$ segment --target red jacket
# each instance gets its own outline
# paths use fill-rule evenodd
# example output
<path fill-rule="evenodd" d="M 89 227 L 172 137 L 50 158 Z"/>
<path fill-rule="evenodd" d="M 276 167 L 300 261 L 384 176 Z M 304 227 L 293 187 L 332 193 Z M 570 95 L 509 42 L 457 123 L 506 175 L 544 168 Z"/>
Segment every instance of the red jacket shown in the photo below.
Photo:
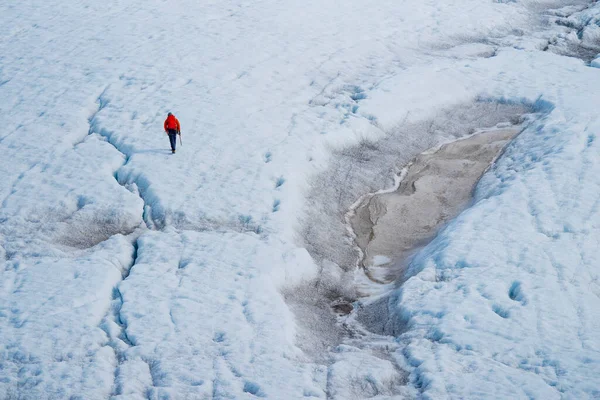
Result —
<path fill-rule="evenodd" d="M 164 129 L 165 131 L 170 130 L 176 130 L 178 133 L 180 130 L 180 124 L 176 117 L 173 115 L 169 115 L 171 116 L 168 116 L 164 123 Z"/>

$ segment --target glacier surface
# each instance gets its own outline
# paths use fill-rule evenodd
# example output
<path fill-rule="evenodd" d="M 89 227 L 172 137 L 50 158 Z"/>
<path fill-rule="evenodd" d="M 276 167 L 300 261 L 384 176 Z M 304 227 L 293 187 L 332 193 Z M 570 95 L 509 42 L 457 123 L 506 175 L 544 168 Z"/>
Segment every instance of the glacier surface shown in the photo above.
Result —
<path fill-rule="evenodd" d="M 598 68 L 600 4 L 583 1 L 380 1 L 375 4 L 357 1 L 198 1 L 156 2 L 112 0 L 101 2 L 35 0 L 0 3 L 0 261 L 0 399 L 39 399 L 370 398 L 595 398 L 600 396 L 600 295 L 598 250 L 600 234 L 600 117 L 600 77 Z M 408 146 L 398 159 L 406 161 L 430 147 L 454 137 L 442 128 L 404 131 L 400 128 L 438 117 L 441 110 L 482 100 L 535 106 L 538 113 L 477 185 L 473 204 L 412 259 L 404 284 L 356 303 L 368 309 L 384 308 L 384 331 L 369 329 L 328 341 L 317 323 L 307 331 L 311 309 L 290 311 L 288 293 L 337 267 L 325 255 L 315 260 L 298 237 L 311 177 L 329 169 L 333 152 L 366 140 L 376 141 L 392 135 L 404 135 Z M 172 157 L 161 125 L 169 110 L 181 120 L 183 144 Z M 393 174 L 371 184 L 388 185 Z M 305 348 L 319 349 L 319 358 Z"/>

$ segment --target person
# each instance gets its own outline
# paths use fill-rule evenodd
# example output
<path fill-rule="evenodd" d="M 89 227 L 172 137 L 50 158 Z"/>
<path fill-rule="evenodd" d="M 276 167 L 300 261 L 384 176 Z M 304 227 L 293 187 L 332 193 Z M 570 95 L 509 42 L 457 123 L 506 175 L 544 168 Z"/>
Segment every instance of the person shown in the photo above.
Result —
<path fill-rule="evenodd" d="M 181 135 L 180 124 L 177 118 L 169 111 L 167 118 L 164 122 L 164 129 L 169 137 L 172 153 L 174 154 L 176 151 L 177 135 Z"/>

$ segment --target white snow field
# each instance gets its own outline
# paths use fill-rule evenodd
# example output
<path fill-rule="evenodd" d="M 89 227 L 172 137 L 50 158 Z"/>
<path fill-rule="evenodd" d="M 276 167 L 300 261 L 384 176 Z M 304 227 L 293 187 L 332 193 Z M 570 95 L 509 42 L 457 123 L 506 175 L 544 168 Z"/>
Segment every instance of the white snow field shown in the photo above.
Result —
<path fill-rule="evenodd" d="M 369 399 L 584 399 L 600 397 L 600 105 L 600 3 L 581 0 L 323 1 L 146 1 L 134 0 L 78 1 L 34 0 L 0 2 L 0 260 L 0 399 Z M 342 222 L 348 206 L 364 194 L 391 186 L 395 169 L 428 148 L 473 132 L 449 131 L 441 121 L 465 117 L 456 110 L 477 109 L 477 100 L 485 99 L 487 114 L 463 126 L 503 122 L 505 107 L 531 111 L 521 133 L 478 183 L 472 204 L 413 258 L 402 284 L 373 289 L 373 296 L 355 300 L 355 312 L 341 318 L 289 299 L 296 289 L 329 278 L 344 292 L 365 281 L 361 271 L 306 246 L 306 224 L 354 250 Z M 327 171 L 340 148 L 399 137 L 397 165 L 363 186 L 340 182 L 358 190 L 332 214 L 323 207 L 322 219 L 304 218 L 312 177 Z M 183 145 L 171 156 L 161 125 L 169 110 L 181 120 Z M 426 130 L 407 129 L 425 122 L 433 121 Z"/>

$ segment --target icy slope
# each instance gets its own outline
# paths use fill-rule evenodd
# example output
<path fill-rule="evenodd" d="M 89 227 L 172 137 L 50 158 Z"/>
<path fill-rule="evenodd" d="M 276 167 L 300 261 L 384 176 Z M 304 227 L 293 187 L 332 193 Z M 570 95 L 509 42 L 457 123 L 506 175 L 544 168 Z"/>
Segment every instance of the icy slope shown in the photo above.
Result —
<path fill-rule="evenodd" d="M 469 393 L 449 367 L 429 374 L 429 363 L 416 365 L 415 359 L 448 355 L 429 350 L 416 321 L 405 335 L 414 369 L 401 360 L 393 362 L 341 346 L 331 367 L 313 362 L 296 348 L 297 324 L 279 292 L 317 274 L 317 267 L 294 238 L 307 176 L 326 167 L 329 148 L 390 133 L 397 122 L 432 115 L 439 107 L 468 102 L 480 95 L 537 98 L 540 94 L 554 102 L 558 128 L 578 138 L 586 125 L 593 128 L 597 70 L 557 55 L 541 56 L 536 46 L 545 43 L 545 34 L 526 43 L 527 35 L 541 28 L 529 3 L 501 3 L 476 0 L 408 2 L 380 1 L 376 6 L 362 2 L 174 2 L 110 1 L 99 3 L 36 1 L 0 5 L 0 200 L 0 255 L 5 259 L 0 278 L 0 398 L 303 398 L 360 398 L 379 395 L 418 394 L 418 388 L 430 390 L 433 397 L 453 394 L 440 387 L 443 379 L 460 393 Z M 173 111 L 183 123 L 183 145 L 175 157 L 168 155 L 161 125 L 167 111 Z M 400 303 L 415 318 L 435 306 L 435 299 L 415 296 L 413 305 Z M 536 376 L 532 394 L 542 398 L 549 385 Z M 410 381 L 404 385 L 398 364 L 410 369 Z M 578 373 L 560 383 L 573 391 Z M 540 65 L 548 66 L 547 77 L 532 72 Z M 486 352 L 476 355 L 475 362 L 488 363 Z M 444 133 L 432 131 L 430 141 L 442 140 Z M 573 164 L 573 176 L 588 166 Z M 507 369 L 506 378 L 522 373 Z M 500 51 L 513 45 L 522 50 Z M 570 393 L 592 393 L 585 388 Z M 552 136 L 544 145 L 553 148 Z"/>
<path fill-rule="evenodd" d="M 600 217 L 598 203 L 600 196 L 598 132 L 600 125 L 597 109 L 600 80 L 597 71 L 574 59 L 561 59 L 545 52 L 511 50 L 500 51 L 496 57 L 451 69 L 466 84 L 485 81 L 490 94 L 530 97 L 539 92 L 555 107 L 548 116 L 530 126 L 512 143 L 493 169 L 484 176 L 476 191 L 475 204 L 447 227 L 412 263 L 406 284 L 389 296 L 390 318 L 387 329 L 398 333 L 402 346 L 395 356 L 412 370 L 410 380 L 427 398 L 594 398 L 598 396 L 600 359 L 600 297 L 598 258 Z M 390 83 L 389 92 L 381 93 L 376 101 L 385 102 L 394 87 L 403 87 L 407 76 Z M 535 71 L 544 65 L 543 76 Z"/>

